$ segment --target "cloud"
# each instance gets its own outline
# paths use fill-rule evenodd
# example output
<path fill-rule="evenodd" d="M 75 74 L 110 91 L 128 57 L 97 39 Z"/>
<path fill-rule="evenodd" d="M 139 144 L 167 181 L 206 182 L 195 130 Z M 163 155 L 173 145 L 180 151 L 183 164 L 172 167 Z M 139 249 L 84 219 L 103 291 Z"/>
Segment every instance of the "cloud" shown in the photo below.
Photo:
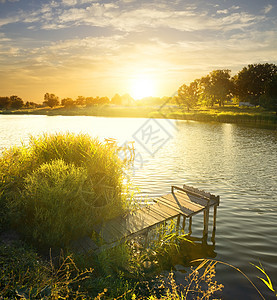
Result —
<path fill-rule="evenodd" d="M 0 0 L 0 3 L 4 4 L 4 3 L 8 2 L 6 1 L 11 2 L 18 2 L 21 0 L 7 0 L 7 1 L 5 0 Z"/>
<path fill-rule="evenodd" d="M 266 14 L 270 12 L 272 10 L 273 6 L 270 4 L 266 6 L 263 10 L 264 13 Z"/>
<path fill-rule="evenodd" d="M 146 5 L 139 7 L 129 7 L 122 9 L 118 3 L 92 3 L 85 7 L 71 7 L 65 10 L 56 10 L 52 10 L 42 16 L 41 28 L 46 29 L 55 29 L 64 28 L 82 25 L 88 25 L 106 28 L 112 28 L 124 32 L 140 32 L 147 29 L 168 28 L 174 29 L 180 31 L 196 31 L 208 29 L 209 30 L 231 30 L 240 26 L 244 28 L 262 20 L 262 16 L 253 15 L 245 12 L 235 12 L 227 16 L 228 9 L 220 10 L 217 11 L 218 14 L 227 15 L 219 19 L 200 11 L 190 7 L 188 9 L 184 8 L 181 10 L 174 9 L 174 7 L 162 5 L 152 6 Z M 73 2 L 85 0 L 64 0 Z"/>
<path fill-rule="evenodd" d="M 211 15 L 203 8 L 198 8 L 194 5 L 181 6 L 176 4 L 169 4 L 166 2 L 158 2 L 154 7 L 152 2 L 147 2 L 142 5 L 137 2 L 129 5 L 122 0 L 116 2 L 106 3 L 98 2 L 90 0 L 64 0 L 61 2 L 51 1 L 50 3 L 42 5 L 40 9 L 32 12 L 24 12 L 13 17 L 4 19 L 0 19 L 0 27 L 7 24 L 17 22 L 30 23 L 34 23 L 36 27 L 48 30 L 56 30 L 64 28 L 70 28 L 82 25 L 94 26 L 102 28 L 114 29 L 123 32 L 141 32 L 148 29 L 159 29 L 168 28 L 177 30 L 181 32 L 188 31 L 214 30 L 215 31 L 222 30 L 226 31 L 241 27 L 244 28 L 262 20 L 261 16 L 251 14 L 244 12 L 234 12 L 228 15 L 229 9 L 224 9 L 216 11 L 218 15 L 224 15 L 221 18 Z M 237 10 L 239 6 L 232 6 L 230 10 Z M 85 5 L 78 6 L 80 3 Z"/>
<path fill-rule="evenodd" d="M 227 14 L 228 12 L 228 10 L 226 9 L 222 10 L 217 10 L 217 14 Z"/>

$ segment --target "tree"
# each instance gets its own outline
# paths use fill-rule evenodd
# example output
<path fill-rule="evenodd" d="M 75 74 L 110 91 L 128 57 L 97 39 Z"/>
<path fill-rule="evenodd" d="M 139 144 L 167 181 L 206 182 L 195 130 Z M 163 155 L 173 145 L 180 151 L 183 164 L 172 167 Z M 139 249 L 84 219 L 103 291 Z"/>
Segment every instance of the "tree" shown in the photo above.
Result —
<path fill-rule="evenodd" d="M 232 88 L 232 84 L 230 80 L 230 73 L 231 71 L 227 69 L 223 70 L 215 70 L 210 73 L 211 83 L 211 92 L 219 106 L 224 106 L 225 102 L 228 98 L 230 95 Z"/>
<path fill-rule="evenodd" d="M 122 103 L 122 97 L 118 94 L 116 94 L 112 97 L 111 102 L 112 104 L 121 105 Z"/>
<path fill-rule="evenodd" d="M 268 109 L 272 109 L 276 111 L 276 116 L 277 114 L 277 73 L 272 79 L 267 88 L 266 93 L 260 96 L 259 99 L 259 104 L 263 107 Z"/>
<path fill-rule="evenodd" d="M 0 97 L 0 109 L 8 109 L 10 105 L 10 98 L 8 97 Z"/>
<path fill-rule="evenodd" d="M 241 101 L 246 101 L 258 106 L 260 97 L 265 94 L 269 95 L 269 89 L 272 83 L 276 79 L 274 79 L 277 74 L 277 66 L 273 64 L 264 63 L 266 64 L 252 64 L 247 66 L 249 67 L 244 67 L 237 75 L 233 77 L 233 81 L 235 86 L 235 94 L 239 97 Z"/>
<path fill-rule="evenodd" d="M 97 97 L 89 97 L 85 98 L 85 101 L 86 107 L 94 106 L 94 105 L 98 104 L 99 99 L 98 95 Z"/>
<path fill-rule="evenodd" d="M 52 94 L 46 93 L 44 96 L 44 101 L 43 103 L 48 106 L 52 108 L 59 105 L 59 97 L 54 94 Z"/>
<path fill-rule="evenodd" d="M 199 98 L 198 81 L 196 80 L 192 82 L 191 81 L 190 85 L 183 84 L 178 90 L 178 95 L 176 99 L 179 104 L 184 105 L 186 106 L 188 111 L 189 111 L 190 108 L 196 105 Z"/>
<path fill-rule="evenodd" d="M 24 105 L 24 104 L 23 100 L 19 97 L 15 95 L 14 95 L 10 97 L 10 108 L 15 109 L 19 109 L 23 107 Z"/>
<path fill-rule="evenodd" d="M 97 104 L 100 105 L 109 104 L 110 102 L 109 98 L 106 96 L 104 97 L 99 98 Z"/>
<path fill-rule="evenodd" d="M 75 102 L 76 102 L 76 105 L 82 105 L 82 106 L 86 104 L 86 98 L 82 96 L 78 96 Z"/>
<path fill-rule="evenodd" d="M 25 104 L 25 108 L 36 108 L 40 105 L 34 102 L 28 101 L 27 101 Z"/>
<path fill-rule="evenodd" d="M 71 108 L 75 106 L 75 101 L 73 99 L 69 98 L 65 98 L 61 100 L 61 105 L 67 108 Z"/>
<path fill-rule="evenodd" d="M 201 78 L 199 82 L 199 92 L 202 101 L 204 105 L 212 106 L 217 103 L 220 106 L 224 106 L 225 102 L 231 94 L 232 88 L 232 83 L 230 79 L 230 70 L 226 69 L 224 70 L 215 70 L 211 72 L 206 76 Z"/>

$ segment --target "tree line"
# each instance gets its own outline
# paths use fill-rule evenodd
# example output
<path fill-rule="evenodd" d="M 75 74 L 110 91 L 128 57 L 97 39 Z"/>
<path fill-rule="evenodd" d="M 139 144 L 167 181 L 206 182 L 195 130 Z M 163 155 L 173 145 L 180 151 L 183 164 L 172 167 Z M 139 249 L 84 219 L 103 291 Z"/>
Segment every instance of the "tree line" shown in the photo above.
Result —
<path fill-rule="evenodd" d="M 234 103 L 243 102 L 247 102 L 255 106 L 259 105 L 268 109 L 277 109 L 277 66 L 274 64 L 264 63 L 266 64 L 251 64 L 245 67 L 234 76 L 230 76 L 231 71 L 227 69 L 221 70 L 214 70 L 207 75 L 199 79 L 196 79 L 188 85 L 184 84 L 178 89 L 178 95 L 175 97 L 175 101 L 180 105 L 186 106 L 188 110 L 197 105 L 209 106 L 211 107 L 217 104 L 222 107 L 226 102 L 231 101 Z"/>
<path fill-rule="evenodd" d="M 44 104 L 50 107 L 54 107 L 60 105 L 65 106 L 63 107 L 70 108 L 76 106 L 85 106 L 87 107 L 107 104 L 124 105 L 129 105 L 134 103 L 134 99 L 128 94 L 121 96 L 119 94 L 115 94 L 110 100 L 107 96 L 102 97 L 96 96 L 98 97 L 90 97 L 78 96 L 75 101 L 71 98 L 65 98 L 60 101 L 58 96 L 54 94 L 45 93 L 44 98 Z"/>
<path fill-rule="evenodd" d="M 185 106 L 188 110 L 196 106 L 205 106 L 212 107 L 215 105 L 223 106 L 227 103 L 232 103 L 247 102 L 254 106 L 259 105 L 267 109 L 273 109 L 277 111 L 277 65 L 266 63 L 264 64 L 251 64 L 239 71 L 235 76 L 231 77 L 231 71 L 227 69 L 219 70 L 213 70 L 207 75 L 195 80 L 189 84 L 184 84 L 179 87 L 177 96 L 171 97 L 147 97 L 140 100 L 136 101 L 137 105 L 162 105 L 166 102 L 172 104 L 177 104 L 180 106 Z M 67 108 L 71 108 L 77 106 L 85 106 L 87 107 L 108 104 L 123 105 L 132 105 L 135 101 L 128 93 L 122 96 L 116 94 L 110 99 L 107 97 L 87 97 L 79 96 L 74 100 L 71 98 L 64 98 L 60 100 L 59 97 L 51 93 L 45 93 L 44 98 L 43 105 L 27 101 L 26 103 L 19 97 L 14 95 L 9 97 L 0 97 L 0 109 L 10 109 L 33 108 L 44 106 L 55 107 L 61 105 Z"/>
<path fill-rule="evenodd" d="M 39 104 L 32 102 L 27 101 L 26 103 L 19 97 L 15 95 L 8 97 L 0 97 L 0 110 L 3 109 L 7 110 L 8 109 L 13 109 L 30 108 L 35 108 L 39 106 Z"/>

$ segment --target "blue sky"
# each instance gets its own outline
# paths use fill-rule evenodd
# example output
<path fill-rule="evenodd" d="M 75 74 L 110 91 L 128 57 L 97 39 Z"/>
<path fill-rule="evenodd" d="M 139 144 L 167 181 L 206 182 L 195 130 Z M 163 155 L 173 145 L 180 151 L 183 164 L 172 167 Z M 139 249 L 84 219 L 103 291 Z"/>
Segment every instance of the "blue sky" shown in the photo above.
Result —
<path fill-rule="evenodd" d="M 277 0 L 259 1 L 258 0 L 244 1 L 223 0 L 219 1 L 144 1 L 122 0 L 115 1 L 81 0 L 42 1 L 24 0 L 0 0 L 0 96 L 16 94 L 25 100 L 41 102 L 46 92 L 54 93 L 61 97 L 94 96 L 112 96 L 116 93 L 132 93 L 136 84 L 143 78 L 153 86 L 152 96 L 169 96 L 175 92 L 181 84 L 190 82 L 215 69 L 231 69 L 233 74 L 248 64 L 268 62 L 277 64 Z"/>

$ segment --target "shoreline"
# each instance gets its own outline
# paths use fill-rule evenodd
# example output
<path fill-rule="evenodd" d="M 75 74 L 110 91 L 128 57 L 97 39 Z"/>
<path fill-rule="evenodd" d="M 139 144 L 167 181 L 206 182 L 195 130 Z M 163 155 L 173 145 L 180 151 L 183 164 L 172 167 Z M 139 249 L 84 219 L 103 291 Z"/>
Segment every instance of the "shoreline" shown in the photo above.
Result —
<path fill-rule="evenodd" d="M 194 121 L 205 122 L 229 123 L 256 127 L 264 127 L 272 129 L 277 129 L 277 116 L 275 112 L 271 111 L 265 111 L 258 108 L 241 108 L 233 106 L 217 108 L 202 109 L 187 111 L 175 107 L 167 106 L 158 109 L 155 107 L 141 106 L 131 106 L 127 107 L 119 106 L 100 106 L 98 107 L 85 107 L 63 108 L 65 107 L 49 108 L 27 109 L 8 111 L 0 111 L 0 115 L 40 115 L 55 116 L 59 115 L 66 116 L 86 116 L 107 117 L 130 118 L 147 118 L 168 119 Z"/>

